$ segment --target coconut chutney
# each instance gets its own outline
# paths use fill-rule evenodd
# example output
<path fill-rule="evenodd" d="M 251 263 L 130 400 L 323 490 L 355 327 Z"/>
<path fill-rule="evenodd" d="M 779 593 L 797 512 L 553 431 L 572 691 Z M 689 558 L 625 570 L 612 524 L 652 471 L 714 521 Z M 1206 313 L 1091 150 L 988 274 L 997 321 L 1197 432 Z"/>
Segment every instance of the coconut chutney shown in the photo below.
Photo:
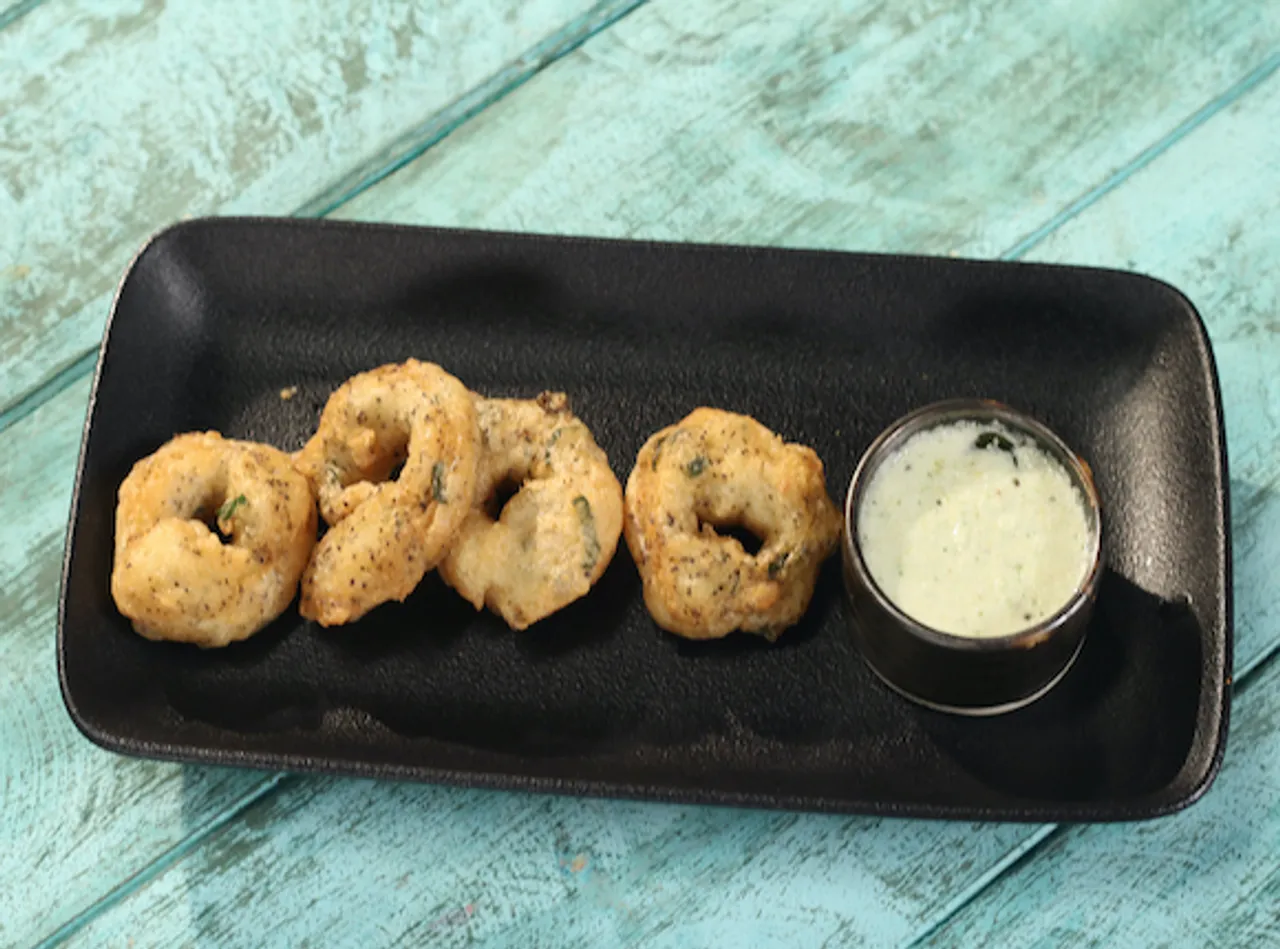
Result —
<path fill-rule="evenodd" d="M 934 630 L 969 637 L 996 637 L 1014 633 L 1044 621 L 1064 607 L 1083 583 L 1092 564 L 1093 540 L 1086 502 L 1067 470 L 1027 435 L 997 423 L 965 420 L 932 427 L 912 435 L 874 470 L 857 511 L 857 538 L 867 569 L 882 593 L 902 612 Z"/>

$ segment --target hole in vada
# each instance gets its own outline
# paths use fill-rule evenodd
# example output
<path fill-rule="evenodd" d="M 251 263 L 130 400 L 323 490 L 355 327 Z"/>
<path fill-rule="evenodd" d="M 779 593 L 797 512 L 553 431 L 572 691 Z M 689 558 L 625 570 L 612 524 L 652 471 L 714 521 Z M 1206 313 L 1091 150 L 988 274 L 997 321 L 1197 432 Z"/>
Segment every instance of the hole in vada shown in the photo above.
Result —
<path fill-rule="evenodd" d="M 200 519 L 210 530 L 213 534 L 224 545 L 231 543 L 232 539 L 230 534 L 223 531 L 219 525 L 215 512 L 211 512 L 206 516 L 201 516 Z"/>
<path fill-rule="evenodd" d="M 763 546 L 763 540 L 741 524 L 719 524 L 700 518 L 699 523 L 699 530 L 712 529 L 721 536 L 731 538 L 738 541 L 748 555 L 755 556 Z"/>
<path fill-rule="evenodd" d="M 379 445 L 379 453 L 382 457 L 378 466 L 382 470 L 374 470 L 374 482 L 398 480 L 406 464 L 408 457 L 408 431 L 395 433 Z"/>
<path fill-rule="evenodd" d="M 233 539 L 232 535 L 222 529 L 219 518 L 229 518 L 234 515 L 239 508 L 247 502 L 242 494 L 233 498 L 223 497 L 213 497 L 206 501 L 196 512 L 195 518 L 203 523 L 224 545 L 232 543 Z"/>
<path fill-rule="evenodd" d="M 408 430 L 395 430 L 383 432 L 375 437 L 373 430 L 365 429 L 355 456 L 355 477 L 350 481 L 343 479 L 343 485 L 362 480 L 375 484 L 398 480 L 408 460 Z"/>
<path fill-rule="evenodd" d="M 485 512 L 494 520 L 499 520 L 502 511 L 510 500 L 519 492 L 522 486 L 522 481 L 511 476 L 507 476 L 497 485 L 485 504 Z"/>

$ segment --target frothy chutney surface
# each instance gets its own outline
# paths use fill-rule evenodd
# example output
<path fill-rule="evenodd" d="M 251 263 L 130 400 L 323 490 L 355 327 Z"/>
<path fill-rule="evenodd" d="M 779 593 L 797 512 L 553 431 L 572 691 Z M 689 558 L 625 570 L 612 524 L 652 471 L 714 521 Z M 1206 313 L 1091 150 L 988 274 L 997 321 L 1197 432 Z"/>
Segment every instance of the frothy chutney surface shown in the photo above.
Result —
<path fill-rule="evenodd" d="M 857 536 L 867 568 L 878 587 L 901 611 L 934 630 L 971 637 L 1006 636 L 1049 618 L 1067 603 L 1087 574 L 1092 558 L 1092 535 L 1085 500 L 1066 469 L 1029 437 L 994 422 L 960 421 L 927 429 L 911 436 L 872 473 L 857 514 Z"/>

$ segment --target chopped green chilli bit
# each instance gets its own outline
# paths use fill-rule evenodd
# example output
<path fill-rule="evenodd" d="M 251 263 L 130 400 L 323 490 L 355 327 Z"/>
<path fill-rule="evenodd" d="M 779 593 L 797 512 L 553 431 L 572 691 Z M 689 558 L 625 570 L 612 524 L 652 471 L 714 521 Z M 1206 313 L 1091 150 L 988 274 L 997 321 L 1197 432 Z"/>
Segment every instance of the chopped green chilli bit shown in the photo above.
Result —
<path fill-rule="evenodd" d="M 992 431 L 982 432 L 976 439 L 973 445 L 980 450 L 984 450 L 993 446 L 1011 456 L 1014 466 L 1018 466 L 1018 458 L 1012 441 L 999 433 Z"/>
<path fill-rule="evenodd" d="M 240 494 L 235 498 L 228 501 L 221 506 L 217 513 L 217 520 L 222 521 L 229 520 L 238 508 L 242 506 L 247 506 L 248 502 L 245 494 Z"/>
<path fill-rule="evenodd" d="M 663 446 L 670 436 L 661 436 L 654 442 L 653 451 L 653 455 L 650 469 L 656 472 L 661 455 Z"/>
<path fill-rule="evenodd" d="M 589 502 L 585 496 L 579 495 L 572 501 L 583 531 L 584 541 L 583 570 L 588 573 L 596 566 L 601 552 L 595 524 L 594 516 Z"/>
<path fill-rule="evenodd" d="M 445 465 L 441 460 L 434 463 L 432 470 L 432 495 L 434 500 L 439 503 L 443 504 L 447 503 L 447 499 L 444 485 Z"/>

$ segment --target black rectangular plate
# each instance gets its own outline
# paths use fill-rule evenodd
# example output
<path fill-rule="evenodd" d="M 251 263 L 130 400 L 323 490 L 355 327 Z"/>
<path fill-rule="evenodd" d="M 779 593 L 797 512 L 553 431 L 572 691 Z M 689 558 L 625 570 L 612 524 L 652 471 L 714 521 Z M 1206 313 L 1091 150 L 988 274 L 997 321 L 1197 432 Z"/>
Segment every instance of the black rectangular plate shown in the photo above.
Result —
<path fill-rule="evenodd" d="M 800 809 L 1002 820 L 1130 820 L 1171 812 L 1198 798 L 1217 773 L 1227 729 L 1231 633 L 1226 459 L 1215 368 L 1202 324 L 1188 300 L 1167 285 L 1133 274 L 1083 268 L 754 248 L 659 244 L 285 220 L 211 219 L 179 224 L 151 241 L 124 278 L 101 356 L 77 479 L 60 605 L 58 657 L 64 698 L 76 724 L 98 744 L 129 754 L 166 759 L 559 792 Z M 116 611 L 109 593 L 115 492 L 131 464 L 178 432 L 209 428 L 293 450 L 306 440 L 330 391 L 354 372 L 411 356 L 440 363 L 482 393 L 528 397 L 545 388 L 565 389 L 624 480 L 645 437 L 703 403 L 751 414 L 788 439 L 813 445 L 826 463 L 831 494 L 840 503 L 859 455 L 882 428 L 917 405 L 954 395 L 998 398 L 1042 418 L 1093 464 L 1106 512 L 1106 577 L 1083 653 L 1065 680 L 1045 698 L 1015 713 L 977 721 L 924 710 L 893 694 L 864 667 L 847 634 L 837 558 L 829 561 L 807 618 L 774 646 L 744 635 L 702 644 L 663 634 L 648 617 L 625 545 L 590 596 L 522 634 L 467 606 L 432 574 L 406 603 L 383 606 L 354 626 L 323 631 L 289 612 L 252 640 L 216 652 L 142 640 Z"/>

